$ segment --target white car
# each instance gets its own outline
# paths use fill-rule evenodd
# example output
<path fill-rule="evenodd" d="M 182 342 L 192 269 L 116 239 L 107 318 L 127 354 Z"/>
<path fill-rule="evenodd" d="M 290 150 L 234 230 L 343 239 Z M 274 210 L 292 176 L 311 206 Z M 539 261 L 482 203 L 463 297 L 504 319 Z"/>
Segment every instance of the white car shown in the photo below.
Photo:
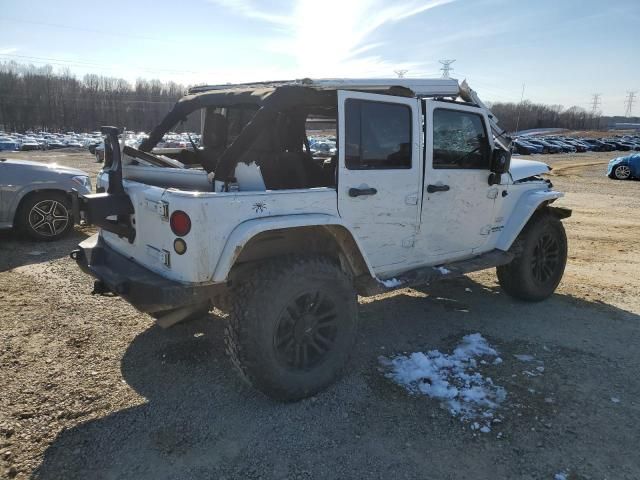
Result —
<path fill-rule="evenodd" d="M 115 292 L 165 326 L 206 313 L 213 305 L 230 311 L 226 341 L 229 353 L 243 376 L 262 392 L 278 399 L 293 400 L 312 395 L 332 383 L 343 369 L 357 335 L 357 295 L 373 295 L 393 289 L 423 284 L 496 266 L 499 283 L 507 293 L 524 300 L 539 301 L 553 294 L 563 275 L 567 254 L 567 239 L 560 219 L 570 216 L 570 210 L 549 206 L 563 195 L 541 176 L 550 170 L 544 163 L 510 159 L 509 141 L 491 113 L 468 86 L 454 80 L 384 79 L 344 80 L 337 79 L 260 85 L 197 87 L 183 98 L 137 149 L 118 145 L 117 129 L 107 128 L 105 168 L 98 179 L 99 194 L 77 197 L 77 217 L 101 227 L 100 233 L 84 241 L 72 254 L 83 270 L 96 277 L 95 292 Z M 189 113 L 204 109 L 201 149 L 183 152 L 172 159 L 150 153 L 166 132 Z M 312 157 L 305 127 L 308 117 L 334 115 L 337 127 L 337 154 L 330 160 Z"/>

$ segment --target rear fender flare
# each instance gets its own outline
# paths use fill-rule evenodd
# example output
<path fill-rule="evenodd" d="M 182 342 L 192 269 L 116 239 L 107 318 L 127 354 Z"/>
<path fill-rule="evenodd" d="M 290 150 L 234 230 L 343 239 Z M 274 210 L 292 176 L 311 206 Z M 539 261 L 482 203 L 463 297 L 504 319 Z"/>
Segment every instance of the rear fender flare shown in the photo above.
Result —
<path fill-rule="evenodd" d="M 516 204 L 507 221 L 496 244 L 496 248 L 506 251 L 510 248 L 514 241 L 538 208 L 548 204 L 565 195 L 560 192 L 551 190 L 547 191 L 535 190 L 523 194 Z"/>
<path fill-rule="evenodd" d="M 339 218 L 331 215 L 321 214 L 300 214 L 296 215 L 278 216 L 248 220 L 238 225 L 230 234 L 214 270 L 212 278 L 212 282 L 222 282 L 226 281 L 231 270 L 243 249 L 252 238 L 261 233 L 273 230 L 302 227 L 325 226 L 336 226 L 343 227 L 351 236 L 358 249 L 371 276 L 375 277 L 371 264 L 357 237 L 347 225 Z"/>

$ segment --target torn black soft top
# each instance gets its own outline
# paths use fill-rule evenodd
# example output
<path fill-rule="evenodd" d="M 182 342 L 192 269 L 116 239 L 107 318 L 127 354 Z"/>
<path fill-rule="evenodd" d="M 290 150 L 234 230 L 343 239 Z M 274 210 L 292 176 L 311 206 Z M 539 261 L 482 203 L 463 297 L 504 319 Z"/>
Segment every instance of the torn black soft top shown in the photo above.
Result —
<path fill-rule="evenodd" d="M 146 152 L 150 152 L 155 147 L 165 134 L 194 111 L 207 107 L 262 106 L 264 99 L 275 91 L 273 88 L 250 89 L 236 89 L 208 91 L 186 95 L 178 100 L 172 109 L 165 117 L 151 132 L 148 138 L 140 144 L 139 149 Z"/>
<path fill-rule="evenodd" d="M 209 172 L 215 171 L 215 178 L 221 180 L 226 180 L 232 177 L 238 159 L 250 147 L 264 127 L 274 120 L 279 113 L 293 108 L 336 107 L 336 90 L 319 90 L 309 87 L 294 85 L 286 85 L 273 88 L 216 90 L 192 94 L 181 98 L 158 126 L 150 133 L 149 137 L 140 145 L 139 149 L 147 152 L 154 148 L 166 133 L 193 111 L 207 107 L 225 107 L 258 106 L 258 110 L 252 119 L 247 123 L 238 137 L 220 156 L 215 165 L 204 162 L 203 167 Z"/>

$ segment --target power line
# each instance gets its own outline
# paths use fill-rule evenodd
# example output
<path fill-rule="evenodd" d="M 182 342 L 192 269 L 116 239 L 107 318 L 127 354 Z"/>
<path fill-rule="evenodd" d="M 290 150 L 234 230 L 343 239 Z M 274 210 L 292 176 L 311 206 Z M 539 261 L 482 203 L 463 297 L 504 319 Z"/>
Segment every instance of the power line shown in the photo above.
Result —
<path fill-rule="evenodd" d="M 440 69 L 443 73 L 441 78 L 448 79 L 450 78 L 450 72 L 454 70 L 451 66 L 456 60 L 454 59 L 446 59 L 442 60 L 438 61 L 444 66 Z"/>
<path fill-rule="evenodd" d="M 83 26 L 64 24 L 51 23 L 20 19 L 3 17 L 0 21 L 11 24 L 19 23 L 42 26 L 51 27 L 66 30 L 71 30 L 82 31 L 102 35 L 122 38 L 121 32 L 115 32 L 113 31 L 90 28 Z M 169 44 L 182 43 L 186 43 L 183 41 L 178 41 L 178 42 L 161 37 L 154 37 L 144 36 L 127 32 L 126 38 L 131 38 Z"/>
<path fill-rule="evenodd" d="M 626 106 L 625 115 L 627 117 L 631 117 L 632 113 L 633 105 L 635 98 L 636 91 L 629 91 L 628 90 L 627 95 L 625 102 L 625 108 Z"/>
<path fill-rule="evenodd" d="M 18 59 L 41 64 L 48 64 L 66 67 L 74 66 L 79 67 L 84 67 L 101 68 L 111 70 L 122 68 L 136 69 L 152 73 L 167 73 L 180 74 L 184 73 L 197 74 L 202 74 L 202 72 L 198 72 L 186 70 L 178 70 L 151 68 L 137 65 L 135 66 L 123 64 L 113 65 L 109 65 L 102 63 L 67 60 L 48 57 L 42 57 L 21 55 L 0 53 L 0 57 L 6 57 L 10 59 Z"/>

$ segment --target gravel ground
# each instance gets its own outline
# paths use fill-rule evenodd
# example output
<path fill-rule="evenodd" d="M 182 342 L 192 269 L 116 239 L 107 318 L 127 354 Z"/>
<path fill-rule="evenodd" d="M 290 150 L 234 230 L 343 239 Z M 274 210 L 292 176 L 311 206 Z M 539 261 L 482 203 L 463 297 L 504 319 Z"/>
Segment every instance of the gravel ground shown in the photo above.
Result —
<path fill-rule="evenodd" d="M 360 301 L 360 335 L 346 377 L 321 395 L 295 404 L 278 404 L 242 384 L 224 353 L 222 337 L 225 318 L 212 312 L 208 318 L 162 330 L 119 298 L 90 296 L 92 282 L 68 257 L 68 252 L 93 230 L 78 228 L 70 238 L 56 243 L 30 243 L 8 233 L 0 234 L 0 472 L 2 478 L 83 479 L 323 478 L 548 479 L 563 471 L 569 479 L 640 479 L 640 455 L 636 452 L 640 418 L 639 342 L 640 322 L 640 182 L 615 182 L 602 176 L 609 154 L 592 154 L 544 156 L 554 167 L 552 182 L 568 194 L 559 204 L 573 208 L 574 216 L 565 222 L 571 246 L 567 273 L 556 295 L 542 303 L 528 304 L 513 300 L 500 292 L 492 270 L 424 289 L 408 289 Z M 381 374 L 378 357 L 434 349 L 449 353 L 465 334 L 479 332 L 499 351 L 503 364 L 487 366 L 483 372 L 507 390 L 507 400 L 501 409 L 502 420 L 488 433 L 476 432 L 428 398 L 409 394 Z M 97 166 L 86 153 L 24 153 L 17 156 L 74 165 L 94 173 Z M 531 367 L 513 355 L 532 354 L 545 371 L 530 375 Z"/>

